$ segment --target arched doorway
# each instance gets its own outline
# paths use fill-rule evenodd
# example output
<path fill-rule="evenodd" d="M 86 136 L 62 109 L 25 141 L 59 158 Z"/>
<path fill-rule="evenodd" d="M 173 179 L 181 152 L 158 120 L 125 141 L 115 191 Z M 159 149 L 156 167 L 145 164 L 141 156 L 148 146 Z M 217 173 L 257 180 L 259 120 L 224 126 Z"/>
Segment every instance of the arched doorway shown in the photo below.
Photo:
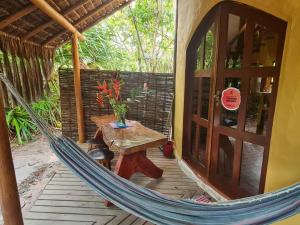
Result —
<path fill-rule="evenodd" d="M 238 198 L 262 193 L 264 189 L 265 179 L 272 126 L 285 36 L 286 22 L 264 12 L 248 6 L 230 1 L 221 3 L 214 7 L 203 20 L 196 31 L 188 47 L 187 53 L 184 124 L 183 158 L 194 170 L 222 192 L 232 198 Z"/>

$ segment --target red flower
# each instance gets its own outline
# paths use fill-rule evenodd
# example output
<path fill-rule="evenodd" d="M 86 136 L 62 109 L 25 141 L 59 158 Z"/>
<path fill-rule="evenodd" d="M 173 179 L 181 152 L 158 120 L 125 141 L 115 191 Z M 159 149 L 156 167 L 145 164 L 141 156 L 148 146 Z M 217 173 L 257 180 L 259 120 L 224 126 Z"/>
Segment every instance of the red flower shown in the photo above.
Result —
<path fill-rule="evenodd" d="M 98 82 L 98 86 L 97 87 L 98 91 L 97 95 L 97 99 L 96 99 L 98 103 L 101 108 L 105 107 L 105 103 L 104 100 L 108 100 L 110 103 L 110 100 L 115 100 L 116 105 L 121 104 L 120 94 L 122 82 L 117 75 L 118 74 L 115 74 L 112 79 L 109 80 L 109 82 L 105 81 L 103 81 L 103 83 Z M 109 106 L 109 104 L 106 105 Z"/>
<path fill-rule="evenodd" d="M 112 98 L 113 97 L 112 92 L 112 90 L 107 90 L 107 91 L 109 98 Z"/>
<path fill-rule="evenodd" d="M 101 92 L 107 93 L 107 83 L 105 80 L 101 86 L 101 84 L 99 81 L 98 84 L 97 89 Z"/>
<path fill-rule="evenodd" d="M 113 87 L 115 94 L 115 99 L 118 100 L 119 99 L 120 91 L 120 81 L 115 79 L 113 82 Z"/>
<path fill-rule="evenodd" d="M 97 101 L 100 107 L 104 107 L 105 105 L 104 104 L 104 100 L 102 94 L 98 93 L 97 94 Z"/>
<path fill-rule="evenodd" d="M 104 81 L 103 84 L 103 90 L 107 90 L 107 88 L 108 86 L 106 81 Z"/>

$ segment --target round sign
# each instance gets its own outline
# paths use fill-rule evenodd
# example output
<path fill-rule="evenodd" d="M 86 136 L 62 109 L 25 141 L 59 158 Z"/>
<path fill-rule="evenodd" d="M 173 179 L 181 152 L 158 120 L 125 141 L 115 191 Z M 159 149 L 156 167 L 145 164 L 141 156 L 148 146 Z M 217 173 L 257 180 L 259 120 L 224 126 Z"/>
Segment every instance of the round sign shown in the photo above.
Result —
<path fill-rule="evenodd" d="M 241 95 L 239 89 L 231 87 L 227 88 L 228 89 L 223 90 L 221 100 L 222 106 L 226 109 L 232 111 L 236 110 L 239 108 L 241 101 Z"/>

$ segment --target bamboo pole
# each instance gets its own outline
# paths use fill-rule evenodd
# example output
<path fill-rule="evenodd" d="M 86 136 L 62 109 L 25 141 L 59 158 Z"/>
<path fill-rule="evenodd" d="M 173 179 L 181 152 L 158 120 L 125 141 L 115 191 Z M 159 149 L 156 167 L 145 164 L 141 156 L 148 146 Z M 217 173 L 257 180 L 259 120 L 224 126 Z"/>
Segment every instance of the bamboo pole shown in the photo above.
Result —
<path fill-rule="evenodd" d="M 85 135 L 84 116 L 83 109 L 82 96 L 81 89 L 80 70 L 80 65 L 78 47 L 78 40 L 77 33 L 74 33 L 72 40 L 72 45 L 73 63 L 74 83 L 75 96 L 76 100 L 77 121 L 78 129 L 79 143 L 84 143 L 85 139 Z"/>
<path fill-rule="evenodd" d="M 16 179 L 15 173 L 11 151 L 7 127 L 6 124 L 4 108 L 1 96 L 0 99 L 0 129 L 1 127 L 0 136 L 0 176 L 1 206 L 4 222 L 5 225 L 23 225 L 22 213 L 21 210 L 19 197 Z"/>
<path fill-rule="evenodd" d="M 55 21 L 66 29 L 75 34 L 77 34 L 79 39 L 83 41 L 85 40 L 84 36 L 63 16 L 54 9 L 44 0 L 31 0 L 32 3 L 43 12 L 46 14 Z"/>

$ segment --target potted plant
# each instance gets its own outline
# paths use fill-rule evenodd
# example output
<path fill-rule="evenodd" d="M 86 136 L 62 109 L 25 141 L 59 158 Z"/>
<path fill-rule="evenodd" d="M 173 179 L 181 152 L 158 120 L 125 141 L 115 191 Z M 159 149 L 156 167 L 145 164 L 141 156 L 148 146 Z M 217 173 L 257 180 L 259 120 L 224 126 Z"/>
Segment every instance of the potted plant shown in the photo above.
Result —
<path fill-rule="evenodd" d="M 106 98 L 108 102 L 113 110 L 115 115 L 117 119 L 116 125 L 120 128 L 122 128 L 126 127 L 126 121 L 125 123 L 126 114 L 128 110 L 128 107 L 125 101 L 123 101 L 120 95 L 121 87 L 124 83 L 122 79 L 121 80 L 118 74 L 116 74 L 113 78 L 107 81 L 106 80 L 102 83 L 98 82 L 98 86 L 97 87 L 98 91 L 97 96 L 97 101 L 100 107 L 103 108 L 105 107 L 105 100 Z"/>

